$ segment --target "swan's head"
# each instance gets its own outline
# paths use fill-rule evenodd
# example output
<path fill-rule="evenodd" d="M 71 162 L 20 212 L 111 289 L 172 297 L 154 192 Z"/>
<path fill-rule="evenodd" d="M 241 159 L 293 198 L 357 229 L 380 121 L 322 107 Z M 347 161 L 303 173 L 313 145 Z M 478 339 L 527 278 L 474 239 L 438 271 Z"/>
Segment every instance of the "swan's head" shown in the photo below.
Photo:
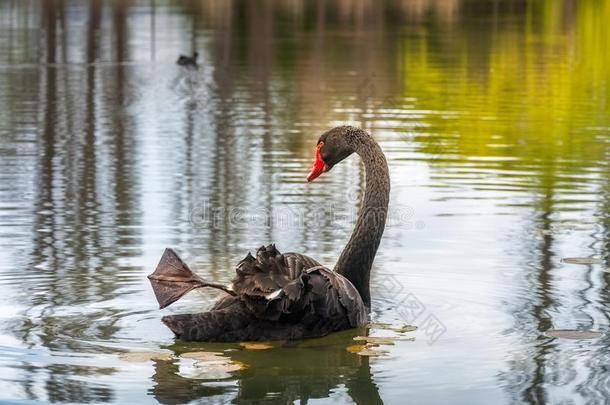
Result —
<path fill-rule="evenodd" d="M 357 131 L 361 131 L 360 129 L 349 126 L 338 126 L 322 134 L 317 143 L 315 153 L 315 160 L 312 168 L 307 178 L 308 183 L 312 181 L 323 173 L 329 171 L 335 165 L 351 155 L 354 151 L 352 144 L 353 138 L 352 134 Z"/>

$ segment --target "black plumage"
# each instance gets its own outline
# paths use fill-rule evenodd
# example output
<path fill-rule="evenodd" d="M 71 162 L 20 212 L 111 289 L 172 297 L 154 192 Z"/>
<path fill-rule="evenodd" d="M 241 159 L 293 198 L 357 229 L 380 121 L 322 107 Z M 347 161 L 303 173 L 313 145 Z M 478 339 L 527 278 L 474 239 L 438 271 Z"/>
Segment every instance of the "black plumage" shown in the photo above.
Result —
<path fill-rule="evenodd" d="M 254 257 L 250 253 L 236 266 L 236 275 L 230 286 L 207 282 L 195 275 L 173 250 L 167 249 L 154 273 L 149 276 L 161 308 L 171 304 L 194 288 L 209 287 L 220 289 L 227 293 L 208 312 L 166 316 L 161 319 L 178 337 L 187 340 L 210 341 L 226 341 L 296 339 L 322 336 L 332 332 L 364 325 L 367 319 L 367 307 L 370 302 L 369 281 L 372 264 L 384 230 L 389 200 L 390 184 L 387 164 L 381 148 L 368 133 L 358 128 L 344 126 L 331 129 L 321 136 L 316 147 L 316 161 L 307 181 L 312 181 L 354 152 L 362 157 L 366 171 L 366 186 L 362 206 L 353 233 L 332 271 L 306 255 L 295 253 L 280 253 L 273 244 L 259 248 Z"/>
<path fill-rule="evenodd" d="M 164 316 L 162 320 L 178 337 L 185 340 L 214 341 L 297 339 L 324 335 L 334 331 L 360 326 L 366 322 L 367 311 L 355 287 L 344 277 L 326 268 L 307 256 L 295 253 L 281 254 L 273 244 L 258 250 L 255 258 L 249 254 L 236 266 L 236 275 L 230 287 L 235 295 L 228 295 L 219 300 L 210 311 L 202 313 Z M 194 275 L 185 264 L 182 268 L 184 282 L 189 286 L 184 293 L 201 286 L 201 281 L 193 283 Z M 155 279 L 155 275 L 164 273 L 168 260 L 162 259 L 151 279 L 157 283 L 157 290 L 164 280 Z M 165 255 L 175 255 L 174 251 L 168 250 Z M 163 296 L 158 295 L 159 302 L 163 305 Z M 180 282 L 175 278 L 171 283 Z M 175 302 L 175 294 L 170 297 Z M 176 268 L 172 267 L 174 277 Z"/>
<path fill-rule="evenodd" d="M 198 56 L 198 52 L 194 52 L 192 56 L 180 55 L 176 62 L 178 65 L 183 66 L 197 67 L 198 66 L 197 61 Z"/>

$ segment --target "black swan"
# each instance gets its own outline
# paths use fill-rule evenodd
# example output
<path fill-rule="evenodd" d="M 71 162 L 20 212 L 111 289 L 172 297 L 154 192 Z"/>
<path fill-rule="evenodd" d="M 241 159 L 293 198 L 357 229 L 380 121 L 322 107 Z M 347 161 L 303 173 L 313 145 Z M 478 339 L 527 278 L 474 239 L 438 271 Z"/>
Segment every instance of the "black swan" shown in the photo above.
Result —
<path fill-rule="evenodd" d="M 176 62 L 178 65 L 183 66 L 191 66 L 196 67 L 197 65 L 198 52 L 194 52 L 192 57 L 184 55 L 181 54 Z"/>
<path fill-rule="evenodd" d="M 346 126 L 330 129 L 320 137 L 316 147 L 315 163 L 306 180 L 311 181 L 355 152 L 363 159 L 366 175 L 366 189 L 356 225 L 348 243 L 341 254 L 333 270 L 328 269 L 310 257 L 296 253 L 280 253 L 273 244 L 259 249 L 254 258 L 250 253 L 236 266 L 236 275 L 229 287 L 205 281 L 191 271 L 172 249 L 166 249 L 156 270 L 149 277 L 160 308 L 164 308 L 195 288 L 210 287 L 223 290 L 228 294 L 218 300 L 209 312 L 165 316 L 161 319 L 180 339 L 195 341 L 289 340 L 323 336 L 332 332 L 364 325 L 368 320 L 367 308 L 370 304 L 369 277 L 372 264 L 384 230 L 389 200 L 390 184 L 387 163 L 381 148 L 367 132 L 359 128 Z"/>

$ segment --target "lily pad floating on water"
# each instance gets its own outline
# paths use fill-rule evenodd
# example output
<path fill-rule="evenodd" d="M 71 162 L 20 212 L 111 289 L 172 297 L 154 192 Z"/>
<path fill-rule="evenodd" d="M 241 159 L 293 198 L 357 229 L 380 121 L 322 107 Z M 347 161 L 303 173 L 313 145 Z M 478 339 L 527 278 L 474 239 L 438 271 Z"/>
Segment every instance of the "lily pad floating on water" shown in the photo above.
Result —
<path fill-rule="evenodd" d="M 361 341 L 371 343 L 387 345 L 395 345 L 394 341 L 398 339 L 397 338 L 387 337 L 383 337 L 363 336 L 357 336 L 352 339 L 355 341 Z"/>
<path fill-rule="evenodd" d="M 266 342 L 241 342 L 240 345 L 242 347 L 249 350 L 261 350 L 272 349 L 273 347 L 272 343 Z"/>
<path fill-rule="evenodd" d="M 167 361 L 173 359 L 173 355 L 168 352 L 126 352 L 119 355 L 119 358 L 124 361 L 131 362 L 145 362 L 155 360 L 163 360 Z"/>
<path fill-rule="evenodd" d="M 407 324 L 400 326 L 396 326 L 386 323 L 372 323 L 368 325 L 368 328 L 373 329 L 378 329 L 391 330 L 399 333 L 403 333 L 415 331 L 417 328 L 416 326 Z"/>
<path fill-rule="evenodd" d="M 411 325 L 402 325 L 404 326 L 394 329 L 397 332 L 402 333 L 411 332 L 417 330 L 417 326 Z"/>
<path fill-rule="evenodd" d="M 391 329 L 393 326 L 391 324 L 387 323 L 371 323 L 367 325 L 367 328 L 372 329 Z"/>
<path fill-rule="evenodd" d="M 355 345 L 351 345 L 346 347 L 346 351 L 350 352 L 351 353 L 357 353 L 365 349 L 366 347 L 366 345 L 356 344 Z"/>
<path fill-rule="evenodd" d="M 553 338 L 574 339 L 594 339 L 602 337 L 604 335 L 600 332 L 587 330 L 566 330 L 557 329 L 553 330 L 547 330 L 546 335 Z"/>
<path fill-rule="evenodd" d="M 351 345 L 346 348 L 347 351 L 361 356 L 383 356 L 387 354 L 387 351 L 373 349 L 373 347 L 379 346 L 376 344 L 370 344 L 368 343 L 363 345 L 361 344 Z"/>
<path fill-rule="evenodd" d="M 222 354 L 214 352 L 206 352 L 200 351 L 202 352 L 187 352 L 180 355 L 181 358 L 192 359 L 198 361 L 223 361 L 227 358 L 222 355 Z"/>
<path fill-rule="evenodd" d="M 386 351 L 378 350 L 373 349 L 365 347 L 365 348 L 355 354 L 362 356 L 373 357 L 384 356 L 388 353 Z"/>
<path fill-rule="evenodd" d="M 562 263 L 573 264 L 587 265 L 592 264 L 598 264 L 602 263 L 602 260 L 598 258 L 590 257 L 567 257 L 569 258 L 564 258 L 560 261 L 564 262 Z"/>
<path fill-rule="evenodd" d="M 192 360 L 196 360 L 191 364 L 185 364 L 181 362 L 179 374 L 184 377 L 198 379 L 225 379 L 231 377 L 231 373 L 247 368 L 247 364 L 232 360 L 219 353 L 209 352 L 191 352 L 180 355 L 181 359 Z"/>

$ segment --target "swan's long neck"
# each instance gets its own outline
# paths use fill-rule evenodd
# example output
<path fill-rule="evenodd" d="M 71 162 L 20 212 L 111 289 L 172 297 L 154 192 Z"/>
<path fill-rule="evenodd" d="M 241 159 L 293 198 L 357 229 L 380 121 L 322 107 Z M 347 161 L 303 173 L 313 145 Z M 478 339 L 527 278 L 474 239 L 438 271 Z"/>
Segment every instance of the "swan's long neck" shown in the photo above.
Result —
<path fill-rule="evenodd" d="M 353 146 L 355 151 L 364 162 L 366 178 L 366 186 L 362 204 L 355 227 L 348 243 L 342 252 L 335 266 L 334 270 L 349 279 L 359 292 L 361 297 L 366 305 L 370 306 L 370 296 L 369 283 L 371 267 L 384 230 L 388 209 L 390 186 L 388 167 L 385 157 L 380 147 L 371 136 L 360 129 L 350 134 L 350 142 Z"/>

